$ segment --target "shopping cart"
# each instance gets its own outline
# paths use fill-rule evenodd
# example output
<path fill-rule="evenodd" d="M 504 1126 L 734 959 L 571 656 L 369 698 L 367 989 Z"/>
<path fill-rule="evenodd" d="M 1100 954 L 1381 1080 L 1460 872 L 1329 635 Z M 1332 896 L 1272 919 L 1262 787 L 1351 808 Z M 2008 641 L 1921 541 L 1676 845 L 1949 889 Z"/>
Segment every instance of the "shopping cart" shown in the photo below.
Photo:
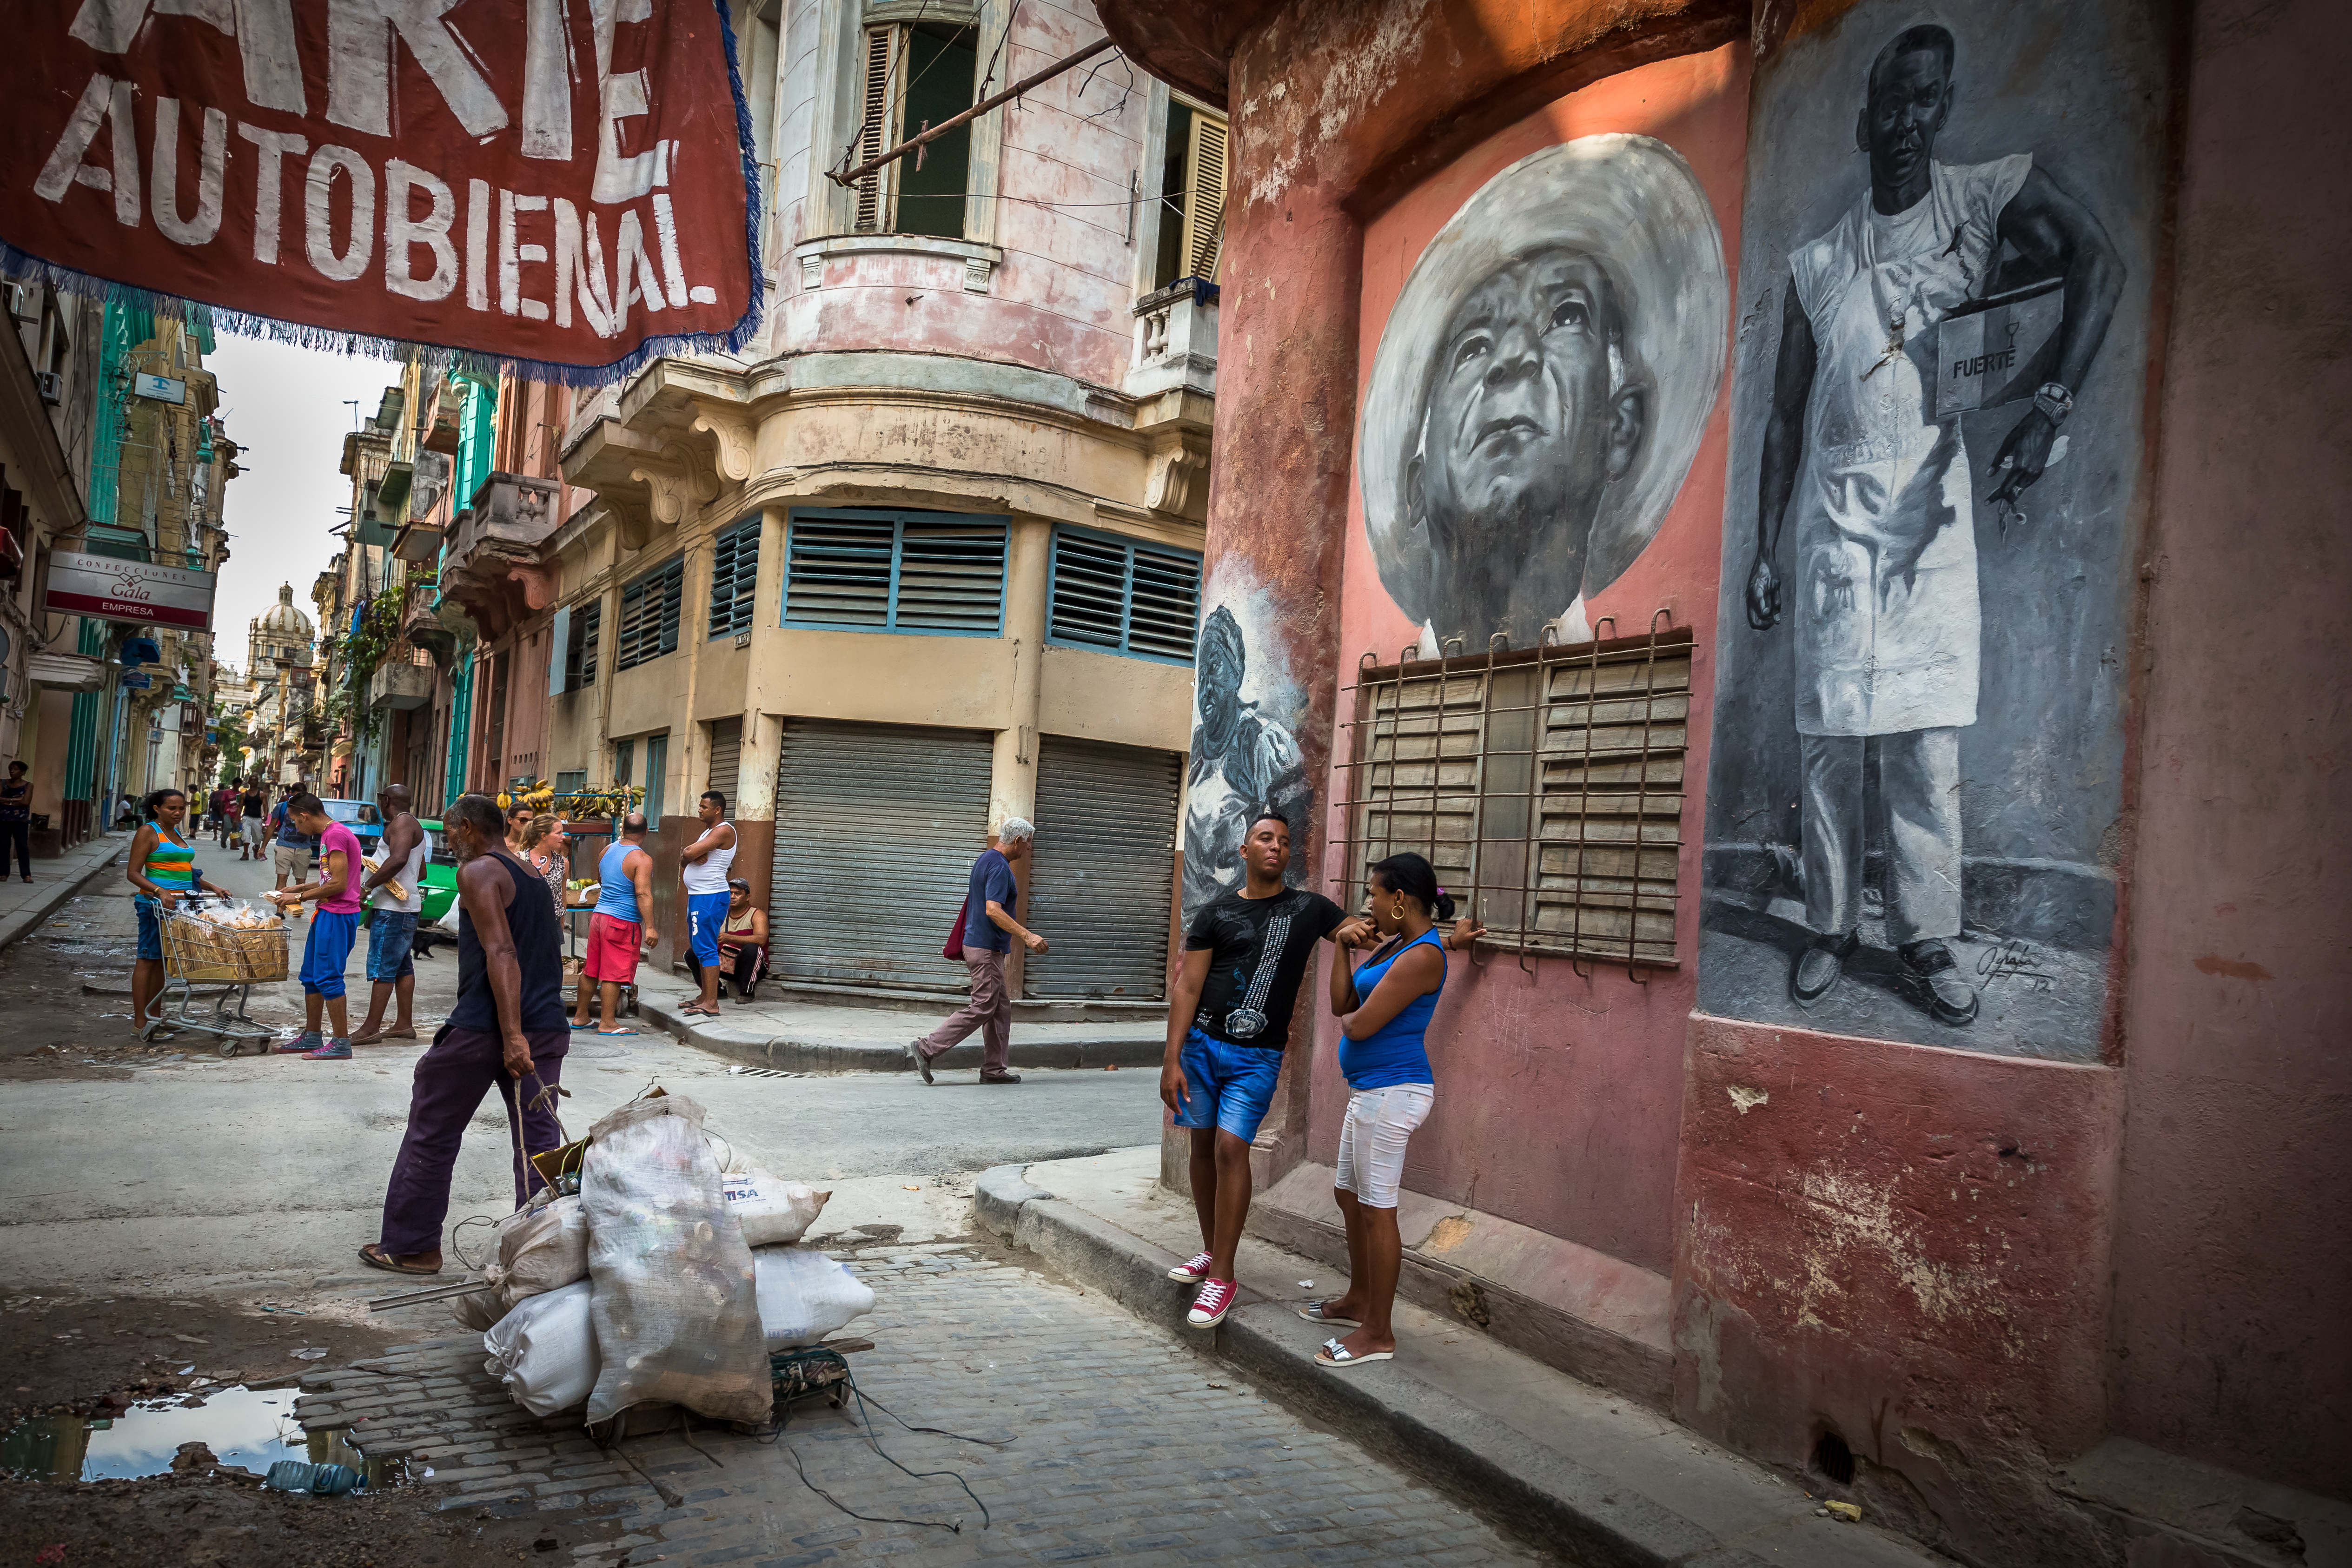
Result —
<path fill-rule="evenodd" d="M 274 1030 L 247 1014 L 252 985 L 284 981 L 289 974 L 290 925 L 284 922 L 257 930 L 223 926 L 195 917 L 186 904 L 165 914 L 160 925 L 166 985 L 157 1001 L 159 1013 L 142 1028 L 142 1040 L 160 1029 L 199 1030 L 220 1039 L 219 1055 L 233 1058 L 247 1040 L 258 1044 L 274 1037 Z M 200 997 L 196 987 L 216 988 Z M 209 1012 L 200 1005 L 209 997 Z"/>

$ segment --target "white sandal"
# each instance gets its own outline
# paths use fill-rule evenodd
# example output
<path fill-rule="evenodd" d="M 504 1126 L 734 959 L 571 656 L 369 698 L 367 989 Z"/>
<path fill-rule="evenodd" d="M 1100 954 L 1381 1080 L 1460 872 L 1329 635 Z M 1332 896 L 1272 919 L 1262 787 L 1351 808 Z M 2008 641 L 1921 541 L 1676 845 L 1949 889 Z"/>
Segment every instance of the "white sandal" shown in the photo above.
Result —
<path fill-rule="evenodd" d="M 1339 1339 L 1334 1338 L 1327 1341 L 1316 1354 L 1315 1359 L 1319 1365 L 1337 1368 L 1368 1363 L 1392 1360 L 1394 1352 L 1391 1351 L 1373 1352 L 1358 1354 L 1349 1352 Z"/>
<path fill-rule="evenodd" d="M 1297 1310 L 1297 1315 L 1304 1320 L 1318 1324 L 1345 1326 L 1352 1328 L 1361 1326 L 1360 1321 L 1341 1316 L 1327 1314 L 1324 1309 L 1328 1302 L 1325 1300 L 1317 1300 Z"/>

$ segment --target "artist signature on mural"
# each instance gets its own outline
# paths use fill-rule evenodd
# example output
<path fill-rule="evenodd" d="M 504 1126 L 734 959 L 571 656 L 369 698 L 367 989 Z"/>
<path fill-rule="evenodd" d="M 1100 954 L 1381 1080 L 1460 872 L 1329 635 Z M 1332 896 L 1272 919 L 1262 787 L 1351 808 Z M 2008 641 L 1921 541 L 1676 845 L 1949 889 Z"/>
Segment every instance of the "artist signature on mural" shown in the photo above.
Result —
<path fill-rule="evenodd" d="M 1983 986 L 1988 988 L 2004 979 L 2018 981 L 2022 988 L 2036 992 L 2049 992 L 2058 976 L 2042 967 L 2032 945 L 2021 939 L 2011 939 L 1980 955 L 1976 967 Z"/>

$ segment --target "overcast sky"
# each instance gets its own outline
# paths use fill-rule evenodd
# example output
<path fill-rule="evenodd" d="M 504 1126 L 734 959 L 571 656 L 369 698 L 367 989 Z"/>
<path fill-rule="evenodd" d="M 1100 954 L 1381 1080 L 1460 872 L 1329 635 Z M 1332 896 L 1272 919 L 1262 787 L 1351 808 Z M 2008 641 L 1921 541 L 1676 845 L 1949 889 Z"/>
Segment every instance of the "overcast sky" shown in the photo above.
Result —
<path fill-rule="evenodd" d="M 215 605 L 215 656 L 244 672 L 248 621 L 276 602 L 280 583 L 293 584 L 297 606 L 316 622 L 310 586 L 342 544 L 329 529 L 345 520 L 339 508 L 350 506 L 350 480 L 339 472 L 343 437 L 354 429 L 354 411 L 345 400 L 360 400 L 359 413 L 373 415 L 386 386 L 397 383 L 401 365 L 395 361 L 335 354 L 222 333 L 205 364 L 216 376 L 227 434 L 242 447 L 239 476 L 227 486 L 225 509 L 231 557 L 221 572 Z"/>

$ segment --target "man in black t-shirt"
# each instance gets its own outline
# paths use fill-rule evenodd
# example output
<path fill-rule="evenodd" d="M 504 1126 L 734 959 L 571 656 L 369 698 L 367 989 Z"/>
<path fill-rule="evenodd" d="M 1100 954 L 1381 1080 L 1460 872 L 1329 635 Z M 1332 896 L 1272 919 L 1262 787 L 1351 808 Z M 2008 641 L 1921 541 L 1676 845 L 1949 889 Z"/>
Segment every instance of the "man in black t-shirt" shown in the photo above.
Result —
<path fill-rule="evenodd" d="M 1187 1322 L 1208 1328 L 1223 1322 L 1236 1295 L 1234 1260 L 1252 1194 L 1249 1149 L 1274 1096 L 1296 998 L 1323 939 L 1354 947 L 1369 938 L 1368 922 L 1349 917 L 1328 897 L 1283 883 L 1290 855 L 1290 825 L 1277 813 L 1264 810 L 1250 823 L 1240 850 L 1244 883 L 1200 908 L 1186 934 L 1183 961 L 1171 1000 L 1160 1097 L 1191 1135 L 1191 1178 L 1205 1247 L 1199 1255 L 1170 1272 L 1170 1278 L 1202 1285 Z"/>

